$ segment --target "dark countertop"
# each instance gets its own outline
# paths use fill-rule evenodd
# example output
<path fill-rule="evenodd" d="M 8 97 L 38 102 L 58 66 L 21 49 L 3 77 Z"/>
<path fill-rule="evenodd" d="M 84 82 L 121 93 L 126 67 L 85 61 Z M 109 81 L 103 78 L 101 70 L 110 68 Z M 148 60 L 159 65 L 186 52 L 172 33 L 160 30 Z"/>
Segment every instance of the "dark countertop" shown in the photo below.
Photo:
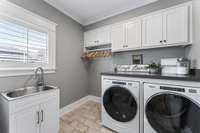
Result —
<path fill-rule="evenodd" d="M 102 72 L 101 75 L 117 76 L 128 77 L 146 78 L 159 79 L 175 80 L 184 81 L 192 81 L 199 82 L 200 80 L 200 73 L 199 71 L 192 74 L 188 75 L 177 75 L 173 74 L 175 75 L 171 74 L 152 74 L 148 73 L 134 72 Z"/>

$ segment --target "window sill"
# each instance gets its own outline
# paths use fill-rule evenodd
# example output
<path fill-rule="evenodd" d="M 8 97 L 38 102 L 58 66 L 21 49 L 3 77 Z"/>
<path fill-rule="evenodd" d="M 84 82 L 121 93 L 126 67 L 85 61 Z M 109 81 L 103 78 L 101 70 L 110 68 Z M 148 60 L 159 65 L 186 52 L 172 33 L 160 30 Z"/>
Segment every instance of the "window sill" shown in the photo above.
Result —
<path fill-rule="evenodd" d="M 18 69 L 3 69 L 1 70 L 0 68 L 0 77 L 13 77 L 22 76 L 33 75 L 35 70 L 35 68 L 22 68 L 24 69 L 20 68 Z M 44 72 L 45 74 L 56 73 L 56 69 L 54 68 L 44 68 Z"/>

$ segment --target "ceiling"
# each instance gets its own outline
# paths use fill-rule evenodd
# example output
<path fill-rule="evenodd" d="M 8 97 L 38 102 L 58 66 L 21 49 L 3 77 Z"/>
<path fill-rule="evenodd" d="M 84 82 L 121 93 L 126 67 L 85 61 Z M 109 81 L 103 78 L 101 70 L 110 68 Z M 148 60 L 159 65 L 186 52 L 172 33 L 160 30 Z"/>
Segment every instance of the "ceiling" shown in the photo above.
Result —
<path fill-rule="evenodd" d="M 136 8 L 149 4 L 158 0 L 43 0 L 59 10 L 64 13 L 78 22 L 83 25 L 88 25 L 99 21 L 119 14 Z"/>

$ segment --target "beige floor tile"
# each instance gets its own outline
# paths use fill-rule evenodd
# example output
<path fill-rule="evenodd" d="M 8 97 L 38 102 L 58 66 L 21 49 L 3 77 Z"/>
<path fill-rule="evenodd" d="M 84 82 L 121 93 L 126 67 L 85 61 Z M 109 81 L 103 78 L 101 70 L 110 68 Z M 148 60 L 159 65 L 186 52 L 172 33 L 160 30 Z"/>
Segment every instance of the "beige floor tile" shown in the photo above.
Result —
<path fill-rule="evenodd" d="M 60 129 L 59 133 L 115 133 L 105 128 L 100 125 L 101 119 L 100 121 L 101 115 L 100 116 L 101 109 L 100 104 L 92 101 L 89 101 L 79 107 L 73 111 L 66 114 L 61 118 L 60 119 Z"/>

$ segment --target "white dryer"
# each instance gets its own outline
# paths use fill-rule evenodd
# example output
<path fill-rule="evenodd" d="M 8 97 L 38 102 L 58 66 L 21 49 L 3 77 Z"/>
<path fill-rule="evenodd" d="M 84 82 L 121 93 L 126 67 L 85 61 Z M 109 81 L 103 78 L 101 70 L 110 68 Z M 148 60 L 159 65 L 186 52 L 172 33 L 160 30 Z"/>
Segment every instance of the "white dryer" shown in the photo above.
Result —
<path fill-rule="evenodd" d="M 139 133 L 139 82 L 130 81 L 121 79 L 121 80 L 112 79 L 108 79 L 104 78 L 102 81 L 102 125 L 120 133 Z"/>
<path fill-rule="evenodd" d="M 196 88 L 180 86 L 170 85 L 158 84 L 144 83 L 144 115 L 145 113 L 144 120 L 144 133 L 200 133 L 200 88 Z"/>

